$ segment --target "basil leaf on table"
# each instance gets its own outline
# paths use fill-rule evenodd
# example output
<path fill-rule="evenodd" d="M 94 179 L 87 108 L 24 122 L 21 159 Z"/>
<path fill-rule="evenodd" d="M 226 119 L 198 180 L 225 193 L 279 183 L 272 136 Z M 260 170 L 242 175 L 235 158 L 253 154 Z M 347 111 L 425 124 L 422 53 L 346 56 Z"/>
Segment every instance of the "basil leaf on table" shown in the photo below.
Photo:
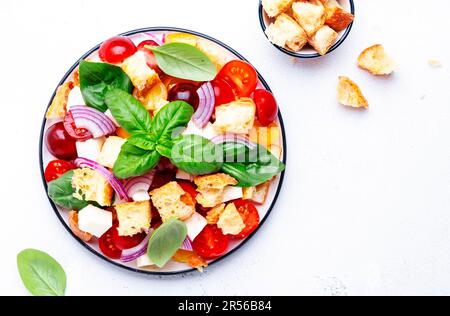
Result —
<path fill-rule="evenodd" d="M 191 45 L 183 43 L 171 43 L 161 46 L 147 46 L 145 47 L 153 51 L 159 68 L 167 74 L 174 77 L 196 81 L 211 81 L 216 77 L 217 73 L 216 67 L 206 54 L 197 48 Z"/>
<path fill-rule="evenodd" d="M 117 121 L 128 133 L 133 134 L 139 132 L 149 132 L 152 124 L 150 114 L 140 102 L 127 92 L 117 89 L 115 89 L 108 92 L 105 97 L 105 102 L 108 108 L 110 109 L 113 116 Z"/>
<path fill-rule="evenodd" d="M 108 108 L 105 103 L 105 97 L 108 92 L 114 89 L 119 89 L 131 93 L 134 87 L 130 79 L 121 68 L 116 66 L 105 63 L 97 63 L 84 61 L 80 61 L 79 72 L 80 87 L 83 98 L 87 105 L 105 113 Z"/>
<path fill-rule="evenodd" d="M 131 177 L 142 176 L 156 167 L 161 157 L 159 153 L 155 151 L 151 151 L 143 149 L 131 144 L 127 141 L 122 147 L 121 151 L 114 165 L 113 170 L 115 176 L 120 179 L 126 179 Z"/>
<path fill-rule="evenodd" d="M 74 174 L 73 170 L 67 172 L 59 178 L 48 183 L 48 194 L 54 203 L 62 207 L 73 210 L 80 210 L 87 206 L 88 202 L 76 198 L 72 195 L 76 192 L 72 186 L 72 179 Z"/>
<path fill-rule="evenodd" d="M 20 276 L 25 286 L 32 295 L 37 296 L 64 296 L 66 285 L 66 275 L 60 264 L 50 256 L 44 252 L 33 249 L 26 249 L 19 253 L 17 257 L 17 264 Z"/>
<path fill-rule="evenodd" d="M 187 125 L 191 119 L 194 113 L 193 107 L 187 103 L 183 101 L 174 101 L 164 106 L 155 116 L 152 123 L 151 132 L 158 139 L 164 138 L 165 139 L 172 139 L 179 135 Z"/>
<path fill-rule="evenodd" d="M 204 175 L 219 172 L 222 166 L 223 156 L 222 149 L 218 146 L 204 137 L 197 135 L 186 135 L 177 140 L 174 144 L 170 157 L 173 164 L 179 169 L 193 175 Z"/>
<path fill-rule="evenodd" d="M 285 169 L 285 165 L 262 146 L 258 145 L 255 149 L 249 151 L 249 156 L 242 161 L 238 160 L 234 162 L 225 161 L 222 167 L 223 172 L 235 178 L 238 182 L 238 186 L 243 187 L 252 187 L 263 183 L 273 178 Z"/>
<path fill-rule="evenodd" d="M 163 267 L 173 256 L 181 246 L 187 235 L 187 228 L 185 223 L 176 219 L 170 219 L 164 223 L 157 229 L 153 233 L 149 241 L 147 254 L 151 261 L 159 267 Z"/>

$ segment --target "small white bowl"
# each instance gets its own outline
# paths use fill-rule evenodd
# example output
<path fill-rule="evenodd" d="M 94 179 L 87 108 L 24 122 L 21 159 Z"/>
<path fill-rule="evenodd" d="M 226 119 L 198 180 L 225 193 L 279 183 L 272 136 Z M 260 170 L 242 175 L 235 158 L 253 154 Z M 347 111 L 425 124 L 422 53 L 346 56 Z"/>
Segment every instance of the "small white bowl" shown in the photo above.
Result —
<path fill-rule="evenodd" d="M 318 53 L 311 47 L 307 44 L 300 52 L 295 52 L 284 47 L 281 47 L 272 43 L 276 48 L 284 53 L 297 58 L 305 58 L 303 59 L 323 57 Z M 332 52 L 338 48 L 345 40 L 349 34 L 353 26 L 353 21 L 346 29 L 338 33 L 338 37 L 333 45 L 327 53 L 328 54 Z M 259 17 L 261 26 L 264 33 L 267 36 L 265 32 L 267 28 L 270 24 L 271 20 L 265 12 L 262 5 L 262 0 L 260 0 L 259 5 Z M 347 11 L 355 15 L 355 6 L 353 0 L 339 0 L 340 5 Z"/>

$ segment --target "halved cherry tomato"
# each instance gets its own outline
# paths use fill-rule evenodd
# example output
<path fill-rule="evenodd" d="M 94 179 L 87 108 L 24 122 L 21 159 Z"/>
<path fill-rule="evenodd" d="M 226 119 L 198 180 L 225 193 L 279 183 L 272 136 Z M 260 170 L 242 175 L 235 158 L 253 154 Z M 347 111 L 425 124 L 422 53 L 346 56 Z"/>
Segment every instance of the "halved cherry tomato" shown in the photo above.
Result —
<path fill-rule="evenodd" d="M 175 101 L 184 101 L 191 105 L 195 111 L 198 107 L 200 101 L 196 85 L 188 83 L 179 83 L 174 85 L 169 91 L 168 94 L 168 101 L 172 102 Z"/>
<path fill-rule="evenodd" d="M 240 239 L 245 238 L 251 234 L 259 225 L 260 221 L 259 214 L 255 206 L 252 202 L 244 200 L 238 200 L 234 202 L 234 203 L 244 222 L 246 226 L 240 234 L 233 236 Z"/>
<path fill-rule="evenodd" d="M 256 106 L 258 120 L 263 126 L 267 126 L 276 120 L 278 113 L 278 108 L 277 103 L 272 93 L 266 90 L 262 89 L 257 89 L 254 94 L 254 99 Z"/>
<path fill-rule="evenodd" d="M 232 88 L 228 83 L 221 79 L 216 79 L 212 81 L 212 85 L 214 89 L 215 97 L 215 106 L 217 106 L 230 103 L 231 102 L 236 100 L 236 96 Z"/>
<path fill-rule="evenodd" d="M 117 228 L 112 230 L 112 239 L 113 243 L 119 250 L 123 250 L 130 249 L 137 246 L 138 245 L 145 239 L 146 235 L 145 233 L 142 233 L 131 236 L 119 236 L 119 234 Z"/>
<path fill-rule="evenodd" d="M 137 50 L 135 45 L 128 37 L 120 36 L 116 36 L 102 43 L 99 52 L 99 56 L 102 61 L 109 63 L 115 64 L 123 62 L 127 58 L 135 54 Z"/>
<path fill-rule="evenodd" d="M 59 159 L 67 160 L 71 160 L 77 158 L 77 152 L 75 140 L 68 134 L 64 127 L 63 122 L 58 122 L 47 129 L 45 136 L 45 141 L 48 151 L 54 156 Z"/>
<path fill-rule="evenodd" d="M 193 199 L 195 200 L 195 197 L 196 199 L 198 193 L 195 187 L 192 183 L 185 181 L 178 181 L 178 183 L 186 193 L 190 194 Z"/>
<path fill-rule="evenodd" d="M 92 234 L 80 230 L 78 222 L 78 212 L 76 211 L 70 211 L 69 214 L 69 225 L 73 233 L 82 240 L 86 242 L 90 242 L 92 240 L 93 236 Z"/>
<path fill-rule="evenodd" d="M 114 230 L 118 230 L 116 225 L 114 225 L 103 235 L 99 238 L 99 247 L 102 253 L 109 258 L 114 259 L 118 259 L 121 257 L 122 251 L 123 250 L 121 250 L 115 246 L 113 238 Z"/>
<path fill-rule="evenodd" d="M 84 128 L 77 128 L 71 112 L 69 111 L 68 111 L 63 121 L 64 127 L 70 136 L 78 141 L 85 141 L 90 139 L 94 137 L 93 136 L 91 132 Z"/>
<path fill-rule="evenodd" d="M 221 70 L 215 79 L 221 79 L 228 83 L 231 86 L 238 97 L 249 97 L 255 90 L 257 86 L 258 77 L 255 69 L 249 64 L 243 61 L 238 60 L 234 60 L 227 63 Z"/>
<path fill-rule="evenodd" d="M 150 49 L 149 49 L 144 46 L 159 46 L 155 41 L 151 40 L 145 40 L 138 45 L 137 49 L 145 54 L 147 65 L 159 74 L 163 73 L 162 72 L 158 65 L 155 57 L 153 53 Z"/>
<path fill-rule="evenodd" d="M 73 163 L 63 160 L 52 160 L 54 161 L 49 162 L 45 170 L 44 176 L 46 181 L 50 182 L 59 178 L 67 172 L 71 170 L 76 169 L 76 167 Z"/>
<path fill-rule="evenodd" d="M 225 253 L 228 247 L 229 241 L 229 237 L 223 234 L 221 229 L 220 229 L 215 225 L 207 225 L 202 231 L 195 239 L 193 242 L 193 248 L 196 253 L 202 257 L 206 259 L 213 259 L 218 257 Z"/>

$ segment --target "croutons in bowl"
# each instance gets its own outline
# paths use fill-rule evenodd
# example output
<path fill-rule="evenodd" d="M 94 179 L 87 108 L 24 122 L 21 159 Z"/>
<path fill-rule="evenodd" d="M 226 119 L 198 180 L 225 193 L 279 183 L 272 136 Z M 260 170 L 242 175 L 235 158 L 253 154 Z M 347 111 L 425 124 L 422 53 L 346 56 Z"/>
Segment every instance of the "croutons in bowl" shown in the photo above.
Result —
<path fill-rule="evenodd" d="M 259 16 L 262 29 L 270 42 L 279 50 L 293 57 L 300 58 L 315 58 L 323 56 L 337 49 L 345 40 L 352 29 L 355 12 L 355 8 L 353 0 L 261 0 L 259 6 Z"/>
<path fill-rule="evenodd" d="M 119 267 L 140 273 L 164 275 L 200 271 L 228 256 L 246 243 L 266 220 L 275 204 L 282 185 L 286 160 L 286 142 L 283 123 L 276 100 L 267 84 L 250 63 L 228 46 L 203 34 L 181 29 L 164 27 L 140 29 L 110 38 L 84 55 L 63 77 L 50 101 L 40 134 L 40 169 L 50 203 L 61 222 L 74 238 L 93 254 Z"/>

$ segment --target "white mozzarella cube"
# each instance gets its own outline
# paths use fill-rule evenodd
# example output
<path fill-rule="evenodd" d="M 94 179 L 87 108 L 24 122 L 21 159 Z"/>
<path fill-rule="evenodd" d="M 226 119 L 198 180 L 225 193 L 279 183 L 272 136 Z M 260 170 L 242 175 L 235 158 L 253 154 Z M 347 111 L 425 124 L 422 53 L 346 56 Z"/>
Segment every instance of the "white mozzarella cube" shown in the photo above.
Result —
<path fill-rule="evenodd" d="M 86 104 L 84 100 L 81 92 L 80 87 L 74 87 L 70 92 L 67 104 L 67 110 L 70 110 L 71 107 L 76 106 L 84 105 Z"/>
<path fill-rule="evenodd" d="M 188 233 L 187 234 L 191 241 L 193 241 L 200 233 L 205 227 L 207 225 L 207 221 L 203 216 L 196 212 L 190 218 L 185 221 L 187 228 Z"/>
<path fill-rule="evenodd" d="M 150 200 L 150 196 L 148 192 L 144 190 L 140 191 L 138 191 L 132 194 L 131 197 L 132 198 L 134 202 L 148 201 Z"/>
<path fill-rule="evenodd" d="M 155 265 L 150 259 L 147 254 L 145 254 L 137 258 L 136 263 L 138 268 L 142 268 L 149 267 Z"/>
<path fill-rule="evenodd" d="M 126 140 L 120 137 L 116 136 L 112 136 L 107 138 L 102 147 L 99 156 L 98 154 L 97 162 L 104 166 L 109 168 L 113 168 L 116 161 L 121 151 L 121 149 Z"/>
<path fill-rule="evenodd" d="M 120 127 L 120 125 L 117 121 L 112 114 L 112 113 L 109 108 L 104 114 L 109 118 L 111 119 L 114 124 L 118 127 Z"/>
<path fill-rule="evenodd" d="M 99 137 L 101 138 L 92 139 L 82 142 L 76 142 L 76 146 L 78 155 L 78 157 L 83 158 L 89 159 L 93 161 L 97 161 L 101 152 L 103 145 L 105 142 L 106 138 L 104 137 Z"/>
<path fill-rule="evenodd" d="M 176 179 L 191 181 L 192 182 L 194 180 L 194 176 L 187 173 L 183 171 L 178 169 L 176 173 Z"/>
<path fill-rule="evenodd" d="M 226 202 L 235 200 L 243 198 L 243 192 L 242 188 L 233 186 L 227 186 L 224 190 L 224 194 L 223 196 L 222 203 L 226 203 Z"/>
<path fill-rule="evenodd" d="M 99 208 L 92 205 L 88 205 L 78 213 L 79 226 L 80 230 L 91 234 L 99 238 L 111 228 L 113 224 L 113 218 L 112 213 Z"/>
<path fill-rule="evenodd" d="M 214 128 L 213 124 L 209 122 L 203 129 L 202 132 L 202 136 L 206 138 L 211 140 L 212 139 L 217 136 L 221 135 L 221 133 L 220 133 Z"/>

